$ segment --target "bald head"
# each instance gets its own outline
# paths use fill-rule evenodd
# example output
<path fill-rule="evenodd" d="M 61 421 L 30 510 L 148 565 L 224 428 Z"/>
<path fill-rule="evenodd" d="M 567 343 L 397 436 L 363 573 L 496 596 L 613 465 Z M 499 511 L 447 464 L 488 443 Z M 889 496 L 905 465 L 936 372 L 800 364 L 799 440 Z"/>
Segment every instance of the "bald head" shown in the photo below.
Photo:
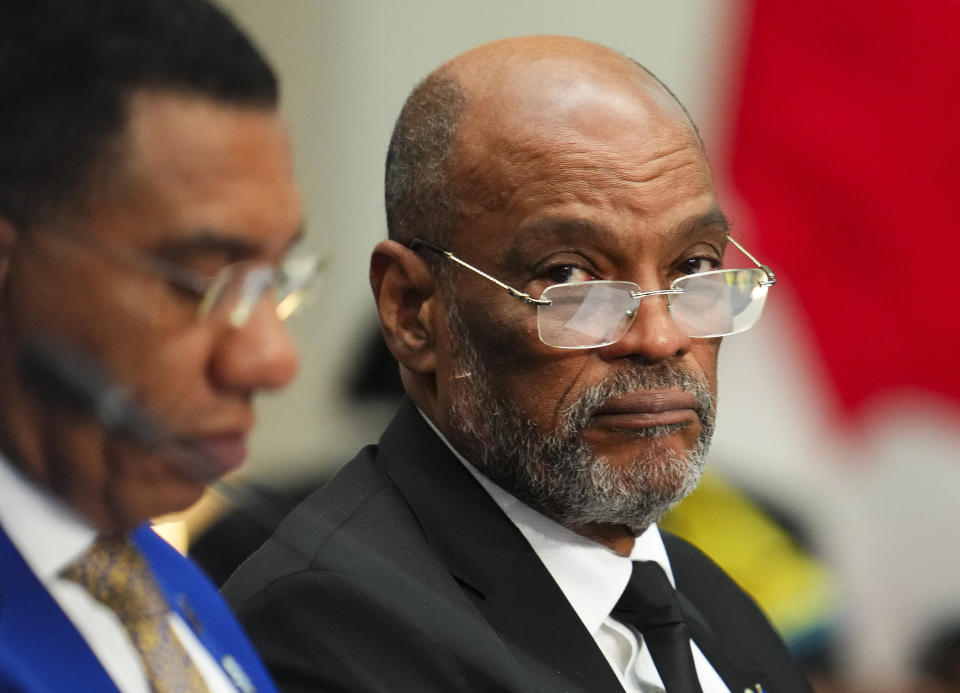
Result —
<path fill-rule="evenodd" d="M 498 164 L 519 173 L 540 140 L 549 136 L 559 148 L 583 135 L 590 137 L 598 125 L 619 121 L 623 129 L 641 128 L 651 134 L 651 146 L 655 147 L 657 137 L 669 130 L 685 130 L 692 141 L 699 138 L 682 105 L 658 79 L 636 62 L 598 44 L 570 37 L 538 36 L 507 39 L 481 45 L 445 63 L 414 89 L 398 119 L 388 151 L 386 175 L 386 206 L 390 238 L 407 244 L 416 235 L 449 244 L 463 217 L 480 208 L 496 207 L 504 202 L 504 194 L 497 182 L 503 172 L 491 168 L 489 154 L 494 153 Z M 610 143 L 611 156 L 616 156 L 616 143 Z"/>
<path fill-rule="evenodd" d="M 501 40 L 477 47 L 455 58 L 439 68 L 435 74 L 445 74 L 457 80 L 469 96 L 472 103 L 488 103 L 501 101 L 513 112 L 549 110 L 558 113 L 581 104 L 592 95 L 606 91 L 610 97 L 620 90 L 645 92 L 646 96 L 679 118 L 685 114 L 676 99 L 651 73 L 638 63 L 603 46 L 576 38 L 557 36 L 536 36 Z"/>

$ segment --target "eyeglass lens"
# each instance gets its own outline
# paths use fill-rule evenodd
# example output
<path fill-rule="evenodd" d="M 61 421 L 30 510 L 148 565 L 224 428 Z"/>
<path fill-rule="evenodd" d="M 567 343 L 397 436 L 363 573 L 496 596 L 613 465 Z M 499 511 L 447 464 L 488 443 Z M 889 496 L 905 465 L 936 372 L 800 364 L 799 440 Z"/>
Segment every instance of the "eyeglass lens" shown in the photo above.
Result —
<path fill-rule="evenodd" d="M 276 314 L 281 321 L 288 319 L 305 303 L 315 285 L 322 262 L 318 256 L 306 256 L 288 259 L 280 268 L 254 263 L 240 263 L 226 267 L 214 278 L 200 306 L 200 314 L 203 319 L 228 322 L 237 328 L 246 322 L 261 299 L 269 292 L 277 303 Z"/>
<path fill-rule="evenodd" d="M 674 282 L 672 288 L 682 289 L 684 293 L 670 296 L 673 316 L 676 323 L 691 337 L 710 337 L 731 335 L 745 330 L 752 326 L 759 318 L 765 303 L 768 287 L 761 284 L 767 279 L 763 270 L 754 268 L 729 270 L 686 276 Z"/>
<path fill-rule="evenodd" d="M 541 340 L 548 345 L 562 347 L 590 346 L 612 343 L 622 335 L 631 321 L 640 301 L 630 293 L 636 289 L 636 285 L 628 282 L 595 281 L 553 285 L 544 291 L 540 298 L 550 300 L 551 304 L 538 306 L 538 324 Z"/>
<path fill-rule="evenodd" d="M 641 298 L 634 295 L 639 288 L 631 282 L 605 281 L 593 281 L 555 285 L 547 288 L 540 297 L 551 303 L 538 306 L 538 327 L 541 340 L 548 345 L 563 348 L 587 348 L 610 344 L 621 338 L 632 324 Z M 760 317 L 768 288 L 760 284 L 767 278 L 761 269 L 736 269 L 704 273 L 683 277 L 673 282 L 671 289 L 681 289 L 683 293 L 668 296 L 673 319 L 690 337 L 709 337 L 730 335 L 748 329 Z"/>

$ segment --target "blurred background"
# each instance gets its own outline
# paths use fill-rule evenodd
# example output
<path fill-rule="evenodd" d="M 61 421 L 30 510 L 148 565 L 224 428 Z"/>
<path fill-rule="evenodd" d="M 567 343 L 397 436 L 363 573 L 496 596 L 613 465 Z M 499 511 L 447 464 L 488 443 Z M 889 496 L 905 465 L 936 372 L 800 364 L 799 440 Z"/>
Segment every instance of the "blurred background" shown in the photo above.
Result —
<path fill-rule="evenodd" d="M 960 620 L 960 294 L 955 287 L 956 203 L 960 186 L 960 3 L 956 0 L 808 0 L 802 4 L 762 0 L 492 0 L 465 2 L 436 0 L 219 0 L 259 42 L 279 71 L 307 213 L 309 246 L 333 254 L 327 277 L 315 304 L 292 325 L 302 349 L 302 373 L 292 390 L 260 402 L 261 421 L 244 475 L 255 486 L 282 497 L 293 497 L 332 473 L 363 445 L 375 441 L 395 406 L 394 369 L 377 349 L 376 316 L 367 281 L 368 252 L 386 234 L 382 198 L 383 162 L 392 125 L 410 88 L 440 63 L 477 44 L 506 36 L 552 33 L 578 36 L 610 46 L 644 63 L 680 97 L 701 129 L 735 235 L 776 271 L 778 280 L 761 323 L 745 335 L 727 339 L 721 351 L 720 413 L 709 484 L 667 522 L 709 552 L 753 592 L 818 677 L 819 691 L 960 690 L 960 636 L 949 632 Z M 195 512 L 194 527 L 207 523 L 222 507 L 212 500 Z M 953 684 L 918 679 L 922 669 L 951 672 Z"/>

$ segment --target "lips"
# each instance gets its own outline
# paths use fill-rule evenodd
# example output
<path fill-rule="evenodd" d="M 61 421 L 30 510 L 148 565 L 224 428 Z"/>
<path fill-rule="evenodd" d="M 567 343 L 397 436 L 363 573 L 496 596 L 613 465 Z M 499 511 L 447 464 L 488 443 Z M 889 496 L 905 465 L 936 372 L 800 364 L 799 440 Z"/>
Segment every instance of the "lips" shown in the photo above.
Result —
<path fill-rule="evenodd" d="M 662 425 L 690 424 L 698 421 L 698 400 L 694 394 L 680 390 L 651 390 L 627 393 L 606 401 L 593 416 L 592 423 L 598 427 L 618 430 L 647 428 Z"/>
<path fill-rule="evenodd" d="M 224 433 L 191 437 L 183 447 L 186 452 L 185 459 L 180 466 L 182 471 L 201 481 L 210 481 L 241 467 L 248 454 L 247 435 L 239 433 Z"/>

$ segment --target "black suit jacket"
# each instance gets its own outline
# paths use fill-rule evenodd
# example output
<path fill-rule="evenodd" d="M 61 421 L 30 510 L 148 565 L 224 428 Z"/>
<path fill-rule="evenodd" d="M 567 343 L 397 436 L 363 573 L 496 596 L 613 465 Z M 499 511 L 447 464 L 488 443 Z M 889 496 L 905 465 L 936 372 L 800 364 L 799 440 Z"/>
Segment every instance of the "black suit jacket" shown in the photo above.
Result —
<path fill-rule="evenodd" d="M 368 446 L 327 485 L 309 497 L 281 524 L 274 536 L 237 570 L 223 590 L 282 691 L 386 691 L 451 693 L 457 691 L 619 693 L 623 690 L 607 661 L 528 542 L 425 422 L 410 402 L 405 402 L 377 446 Z M 779 639 L 752 601 L 712 562 L 692 546 L 665 533 L 665 540 L 683 605 L 699 645 L 734 693 L 759 684 L 769 693 L 787 693 L 810 690 Z"/>

